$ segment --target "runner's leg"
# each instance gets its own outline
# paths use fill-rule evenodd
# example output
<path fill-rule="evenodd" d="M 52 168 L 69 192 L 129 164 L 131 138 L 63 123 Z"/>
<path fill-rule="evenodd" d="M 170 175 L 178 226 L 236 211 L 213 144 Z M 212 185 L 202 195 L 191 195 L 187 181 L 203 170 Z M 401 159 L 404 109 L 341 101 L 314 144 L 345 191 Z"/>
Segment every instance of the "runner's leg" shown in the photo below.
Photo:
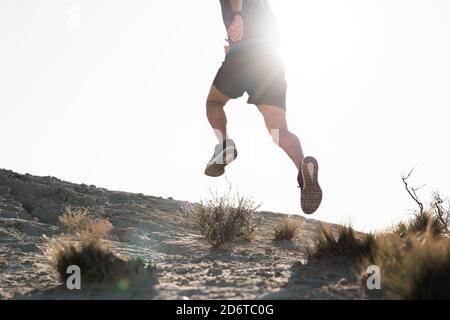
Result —
<path fill-rule="evenodd" d="M 274 140 L 286 153 L 294 163 L 298 170 L 304 158 L 304 156 L 299 138 L 288 129 L 286 117 L 286 110 L 280 107 L 265 105 L 259 105 L 258 107 L 264 119 L 266 127 Z"/>
<path fill-rule="evenodd" d="M 227 118 L 224 109 L 226 103 L 231 99 L 223 94 L 213 85 L 210 90 L 209 94 L 207 98 L 206 107 L 206 111 L 208 120 L 214 130 L 218 140 L 220 144 L 228 138 L 227 133 Z"/>

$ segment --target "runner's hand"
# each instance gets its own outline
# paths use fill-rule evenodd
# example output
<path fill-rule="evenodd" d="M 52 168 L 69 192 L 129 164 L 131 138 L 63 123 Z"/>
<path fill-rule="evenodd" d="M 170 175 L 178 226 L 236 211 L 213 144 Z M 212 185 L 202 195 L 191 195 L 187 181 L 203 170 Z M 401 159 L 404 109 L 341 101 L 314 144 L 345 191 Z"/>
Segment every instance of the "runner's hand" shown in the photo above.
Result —
<path fill-rule="evenodd" d="M 236 15 L 232 23 L 228 29 L 227 31 L 229 38 L 232 42 L 238 42 L 242 40 L 244 35 L 244 22 L 242 16 L 238 15 Z"/>
<path fill-rule="evenodd" d="M 230 46 L 229 45 L 225 45 L 224 48 L 225 54 L 227 55 L 228 54 L 230 50 Z"/>

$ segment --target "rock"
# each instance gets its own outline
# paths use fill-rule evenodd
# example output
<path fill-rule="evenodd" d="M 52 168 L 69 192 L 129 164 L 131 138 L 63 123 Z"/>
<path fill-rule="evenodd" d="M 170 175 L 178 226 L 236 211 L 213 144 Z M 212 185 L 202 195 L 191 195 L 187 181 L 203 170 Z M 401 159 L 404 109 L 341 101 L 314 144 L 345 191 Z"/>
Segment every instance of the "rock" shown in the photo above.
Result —
<path fill-rule="evenodd" d="M 148 237 L 154 240 L 159 241 L 163 241 L 169 238 L 170 237 L 166 234 L 168 233 L 158 232 L 150 232 L 148 235 Z"/>
<path fill-rule="evenodd" d="M 41 222 L 46 223 L 53 224 L 57 224 L 59 220 L 58 221 L 59 216 L 63 213 L 66 207 L 64 204 L 56 202 L 46 198 L 32 199 L 30 196 L 24 203 L 24 207 L 26 207 L 30 215 L 38 218 Z"/>
<path fill-rule="evenodd" d="M 19 218 L 19 214 L 18 212 L 14 212 L 8 211 L 0 210 L 0 216 L 4 218 Z"/>
<path fill-rule="evenodd" d="M 10 189 L 9 187 L 5 186 L 0 186 L 0 196 L 2 196 L 9 195 L 11 190 Z"/>
<path fill-rule="evenodd" d="M 139 246 L 152 246 L 159 242 L 149 238 L 145 232 L 139 229 L 130 227 L 132 228 L 115 229 L 111 232 L 118 237 L 120 241 L 128 243 Z"/>
<path fill-rule="evenodd" d="M 1 227 L 1 223 L 0 225 L 0 242 L 5 242 L 13 239 L 12 234 L 11 236 L 10 232 L 5 229 Z"/>
<path fill-rule="evenodd" d="M 11 227 L 20 232 L 29 236 L 37 237 L 41 237 L 42 235 L 51 236 L 57 232 L 58 232 L 58 228 L 54 226 L 33 221 L 14 218 L 6 218 L 2 217 L 0 220 L 0 226 L 6 226 Z"/>
<path fill-rule="evenodd" d="M 224 272 L 222 270 L 214 268 L 210 268 L 208 271 L 208 275 L 210 276 L 214 276 L 215 277 L 220 275 Z"/>

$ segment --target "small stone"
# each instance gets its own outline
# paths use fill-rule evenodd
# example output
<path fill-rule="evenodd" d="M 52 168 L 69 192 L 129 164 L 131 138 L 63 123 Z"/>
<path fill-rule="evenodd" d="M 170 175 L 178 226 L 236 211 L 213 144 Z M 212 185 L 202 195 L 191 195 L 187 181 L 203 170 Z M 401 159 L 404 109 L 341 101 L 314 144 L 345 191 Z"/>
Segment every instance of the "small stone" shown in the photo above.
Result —
<path fill-rule="evenodd" d="M 208 275 L 213 276 L 218 276 L 222 274 L 222 270 L 214 268 L 210 268 L 208 272 Z"/>
<path fill-rule="evenodd" d="M 337 272 L 330 272 L 326 274 L 328 275 L 326 276 L 333 278 L 335 278 L 339 276 Z"/>
<path fill-rule="evenodd" d="M 337 284 L 340 285 L 345 286 L 349 285 L 349 281 L 347 279 L 343 278 L 341 278 L 338 282 Z"/>
<path fill-rule="evenodd" d="M 2 196 L 9 195 L 10 193 L 10 188 L 6 186 L 0 186 L 0 196 Z"/>

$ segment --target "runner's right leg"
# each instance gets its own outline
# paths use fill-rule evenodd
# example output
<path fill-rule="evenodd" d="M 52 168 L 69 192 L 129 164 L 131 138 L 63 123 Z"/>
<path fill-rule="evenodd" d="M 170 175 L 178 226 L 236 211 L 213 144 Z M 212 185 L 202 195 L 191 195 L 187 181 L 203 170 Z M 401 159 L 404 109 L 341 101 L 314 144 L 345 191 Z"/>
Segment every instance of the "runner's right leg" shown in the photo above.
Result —
<path fill-rule="evenodd" d="M 237 151 L 233 141 L 228 139 L 227 130 L 227 120 L 224 108 L 226 104 L 230 99 L 215 88 L 213 85 L 208 96 L 206 105 L 207 111 L 207 117 L 215 133 L 219 143 L 215 148 L 213 156 L 206 166 L 205 173 L 207 176 L 216 177 L 223 175 L 225 171 L 226 166 L 236 159 L 237 155 Z"/>
<path fill-rule="evenodd" d="M 226 103 L 231 99 L 223 94 L 213 85 L 211 88 L 207 98 L 206 107 L 207 117 L 209 122 L 214 130 L 217 137 L 220 143 L 227 139 L 227 118 L 224 109 Z"/>

